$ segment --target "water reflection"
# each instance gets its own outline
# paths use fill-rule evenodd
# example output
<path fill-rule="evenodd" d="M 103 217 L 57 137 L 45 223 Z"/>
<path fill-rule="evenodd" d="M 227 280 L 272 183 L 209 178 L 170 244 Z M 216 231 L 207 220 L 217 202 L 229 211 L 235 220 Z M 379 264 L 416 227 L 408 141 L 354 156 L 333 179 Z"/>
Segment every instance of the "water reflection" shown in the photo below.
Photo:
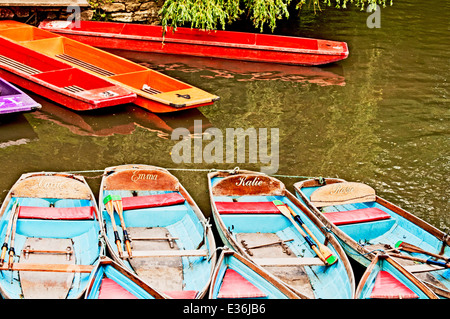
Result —
<path fill-rule="evenodd" d="M 208 58 L 159 54 L 155 53 L 141 52 L 134 52 L 123 50 L 107 50 L 114 53 L 139 63 L 147 67 L 164 72 L 171 71 L 175 71 L 187 73 L 198 73 L 206 71 L 211 74 L 201 74 L 200 77 L 210 79 L 220 78 L 233 79 L 240 82 L 247 81 L 267 81 L 274 80 L 294 82 L 307 84 L 309 83 L 324 86 L 333 85 L 344 86 L 345 84 L 342 67 L 336 64 L 320 67 L 307 67 L 268 63 L 264 63 Z"/>
<path fill-rule="evenodd" d="M 150 132 L 154 132 L 160 138 L 168 139 L 173 130 L 179 127 L 186 128 L 193 132 L 193 126 L 194 120 L 202 120 L 204 130 L 212 125 L 207 118 L 197 109 L 190 109 L 173 114 L 169 113 L 165 114 L 160 114 L 152 113 L 138 107 L 131 105 L 124 105 L 113 108 L 101 109 L 88 112 L 76 112 L 66 108 L 42 100 L 43 108 L 33 113 L 33 117 L 40 120 L 49 121 L 67 129 L 73 134 L 81 136 L 104 137 L 111 136 L 116 134 L 123 135 L 130 135 L 134 133 L 138 127 Z"/>

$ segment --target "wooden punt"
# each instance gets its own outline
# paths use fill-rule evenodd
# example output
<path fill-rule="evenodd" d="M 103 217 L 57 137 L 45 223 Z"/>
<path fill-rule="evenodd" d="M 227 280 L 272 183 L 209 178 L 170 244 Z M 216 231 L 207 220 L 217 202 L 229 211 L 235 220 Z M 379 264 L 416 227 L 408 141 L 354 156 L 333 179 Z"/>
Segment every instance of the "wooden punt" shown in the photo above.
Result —
<path fill-rule="evenodd" d="M 390 254 L 390 258 L 385 261 L 390 264 L 394 260 L 409 273 L 409 276 L 429 299 L 437 296 L 445 298 L 450 297 L 450 270 L 444 266 L 435 266 L 435 261 L 425 254 L 408 252 L 402 246 L 396 247 L 400 243 L 414 245 L 427 252 L 436 254 L 448 260 L 450 255 L 450 236 L 419 218 L 395 205 L 377 196 L 373 188 L 361 183 L 347 182 L 341 179 L 326 178 L 305 180 L 294 184 L 296 194 L 339 240 L 347 254 L 353 259 L 367 268 L 380 250 Z M 410 258 L 428 260 L 424 263 L 418 263 Z"/>
<path fill-rule="evenodd" d="M 96 202 L 90 189 L 83 177 L 64 173 L 39 172 L 23 174 L 11 189 L 1 207 L 0 237 L 3 242 L 0 264 L 0 290 L 2 297 L 10 299 L 28 298 L 33 299 L 66 299 L 81 298 L 86 290 L 90 274 L 98 263 L 101 250 L 100 240 L 101 228 Z"/>
<path fill-rule="evenodd" d="M 353 271 L 343 249 L 332 235 L 324 230 L 323 225 L 295 196 L 287 191 L 283 183 L 276 179 L 261 173 L 242 170 L 212 172 L 208 174 L 209 190 L 213 214 L 219 234 L 225 244 L 264 269 L 283 282 L 298 295 L 304 298 L 341 299 L 350 299 L 354 297 L 355 286 Z M 293 222 L 282 214 L 272 202 L 276 200 L 281 201 L 294 212 L 298 214 L 319 243 L 325 245 L 339 261 L 330 265 L 325 264 L 311 247 Z M 309 241 L 313 236 L 308 236 Z"/>
<path fill-rule="evenodd" d="M 252 61 L 312 66 L 330 63 L 342 60 L 348 57 L 348 48 L 345 42 L 287 36 L 227 31 L 207 31 L 190 28 L 178 27 L 175 32 L 169 27 L 163 38 L 163 28 L 159 26 L 136 24 L 92 21 L 82 21 L 77 25 L 71 22 L 63 21 L 48 21 L 42 21 L 39 27 L 71 38 L 90 45 L 103 48 L 132 50 L 136 51 L 208 57 L 214 58 L 231 59 L 242 61 Z"/>
<path fill-rule="evenodd" d="M 126 269 L 125 268 L 108 257 L 103 256 L 100 262 L 92 273 L 85 295 L 85 299 L 167 299 L 169 298 L 150 287 L 131 271 Z"/>
<path fill-rule="evenodd" d="M 297 299 L 301 298 L 275 277 L 270 274 L 261 267 L 253 263 L 236 252 L 229 250 L 225 250 L 221 254 L 218 260 L 216 268 L 214 272 L 209 294 L 209 299 Z"/>
<path fill-rule="evenodd" d="M 22 45 L 58 60 L 117 84 L 135 93 L 137 97 L 133 103 L 152 112 L 159 113 L 171 112 L 213 104 L 219 97 L 209 93 L 156 71 L 150 69 L 128 60 L 107 52 L 53 33 L 24 24 L 21 25 L 0 21 L 0 36 L 18 42 Z"/>
<path fill-rule="evenodd" d="M 165 169 L 148 165 L 129 165 L 105 168 L 100 193 L 100 207 L 105 223 L 105 234 L 107 246 L 113 258 L 122 265 L 132 270 L 148 284 L 169 297 L 176 299 L 191 299 L 204 297 L 209 286 L 216 261 L 214 237 L 209 224 L 192 198 L 176 178 Z M 111 200 L 120 204 L 119 210 L 123 210 L 123 224 L 116 208 L 113 219 L 108 212 Z M 126 235 L 131 241 L 131 258 L 126 246 Z M 113 222 L 117 228 L 115 233 Z M 117 236 L 121 242 L 116 242 Z"/>
<path fill-rule="evenodd" d="M 78 111 L 83 111 L 118 105 L 132 102 L 136 99 L 136 95 L 130 91 L 103 79 L 42 54 L 36 52 L 0 36 L 0 76 L 6 80 L 19 86 L 23 87 L 70 109 Z"/>
<path fill-rule="evenodd" d="M 41 104 L 40 104 L 35 101 L 25 93 L 16 87 L 4 80 L 5 79 L 0 78 L 0 114 L 7 114 L 19 112 L 25 112 L 34 111 L 41 108 Z"/>

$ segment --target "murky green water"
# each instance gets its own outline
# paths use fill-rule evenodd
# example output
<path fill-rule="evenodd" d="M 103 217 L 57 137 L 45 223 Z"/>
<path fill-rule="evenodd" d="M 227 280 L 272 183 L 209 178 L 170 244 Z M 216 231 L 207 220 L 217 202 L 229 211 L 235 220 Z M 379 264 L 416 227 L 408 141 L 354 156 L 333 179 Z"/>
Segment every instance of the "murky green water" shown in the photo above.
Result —
<path fill-rule="evenodd" d="M 448 8 L 440 1 L 396 1 L 393 7 L 381 9 L 381 29 L 370 29 L 365 25 L 369 13 L 353 10 L 339 11 L 331 9 L 316 17 L 309 16 L 298 21 L 292 21 L 276 31 L 283 34 L 346 41 L 350 49 L 349 59 L 330 66 L 314 68 L 162 56 L 124 52 L 120 54 L 220 96 L 221 100 L 214 105 L 195 110 L 166 115 L 154 115 L 130 105 L 89 113 L 75 113 L 34 95 L 43 105 L 42 111 L 0 119 L 0 158 L 2 166 L 0 182 L 1 199 L 22 173 L 41 170 L 61 171 L 100 170 L 108 166 L 127 163 L 145 163 L 170 168 L 185 168 L 194 169 L 239 167 L 258 170 L 266 164 L 259 162 L 255 164 L 236 163 L 210 164 L 203 163 L 175 164 L 171 157 L 171 149 L 177 142 L 170 139 L 173 130 L 179 127 L 193 129 L 194 120 L 201 120 L 204 128 L 215 127 L 225 132 L 226 128 L 279 128 L 279 168 L 277 174 L 284 175 L 338 177 L 370 184 L 382 196 L 442 229 L 450 227 L 448 212 L 448 177 L 450 165 L 448 83 L 450 55 L 448 21 Z M 210 211 L 207 189 L 206 172 L 173 171 L 209 217 Z M 96 194 L 100 183 L 99 173 L 84 174 Z M 300 178 L 281 178 L 289 189 Z"/>

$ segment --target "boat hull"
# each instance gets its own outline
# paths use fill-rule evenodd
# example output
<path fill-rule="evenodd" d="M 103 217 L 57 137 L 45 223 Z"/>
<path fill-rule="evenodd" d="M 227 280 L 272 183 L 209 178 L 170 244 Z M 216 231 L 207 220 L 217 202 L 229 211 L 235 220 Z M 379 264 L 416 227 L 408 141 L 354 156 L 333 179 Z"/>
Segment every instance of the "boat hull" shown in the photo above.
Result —
<path fill-rule="evenodd" d="M 136 99 L 132 102 L 145 109 L 155 113 L 168 113 L 212 104 L 217 101 L 219 97 L 171 77 L 110 53 L 63 36 L 24 24 L 0 21 L 0 36 L 38 53 L 60 62 L 121 87 L 135 94 Z"/>
<path fill-rule="evenodd" d="M 89 187 L 83 177 L 64 173 L 39 172 L 23 174 L 11 189 L 1 207 L 1 224 L 0 235 L 6 244 L 7 249 L 13 248 L 14 254 L 7 255 L 5 260 L 0 267 L 0 291 L 3 297 L 9 299 L 25 298 L 30 299 L 70 299 L 81 298 L 86 290 L 90 274 L 98 263 L 102 248 L 99 236 L 101 229 L 96 201 Z"/>
<path fill-rule="evenodd" d="M 45 21 L 40 24 L 40 28 L 60 34 L 81 42 L 97 47 L 112 49 L 123 49 L 144 52 L 149 52 L 207 57 L 245 61 L 263 62 L 310 66 L 326 64 L 336 62 L 347 58 L 348 52 L 347 44 L 342 42 L 292 37 L 225 31 L 206 31 L 180 27 L 173 33 L 170 27 L 163 38 L 161 26 L 139 25 L 127 25 L 119 23 L 89 22 L 82 21 L 79 29 L 64 21 Z"/>
<path fill-rule="evenodd" d="M 103 256 L 95 271 L 92 274 L 85 295 L 85 299 L 169 299 L 166 297 L 149 286 L 133 273 L 112 260 L 108 257 Z"/>
<path fill-rule="evenodd" d="M 411 257 L 409 252 L 396 249 L 396 244 L 402 242 L 411 243 L 420 247 L 426 251 L 442 255 L 444 257 L 449 258 L 449 249 L 450 240 L 446 234 L 426 222 L 381 198 L 376 195 L 374 190 L 371 194 L 363 193 L 358 193 L 358 183 L 348 183 L 344 180 L 328 178 L 322 181 L 316 180 L 308 180 L 300 182 L 294 184 L 296 195 L 324 224 L 339 240 L 349 257 L 367 268 L 373 260 L 378 251 L 396 252 Z M 429 298 L 436 298 L 436 294 L 443 298 L 448 298 L 450 294 L 449 270 L 429 265 L 416 265 L 404 257 L 402 258 L 389 258 L 388 262 L 393 259 L 417 282 L 428 282 L 427 287 L 422 287 Z M 320 204 L 319 194 L 334 194 L 326 199 L 330 204 Z M 411 254 L 417 257 L 428 258 L 430 257 L 420 254 Z M 339 200 L 337 193 L 343 194 L 349 193 Z M 349 220 L 335 219 L 342 216 Z M 359 219 L 362 215 L 367 213 L 363 220 Z M 367 198 L 362 201 L 358 198 Z M 324 187 L 328 187 L 326 193 Z M 368 186 L 363 184 L 364 189 Z M 330 192 L 332 186 L 334 191 Z M 373 215 L 374 211 L 378 216 Z"/>
<path fill-rule="evenodd" d="M 335 238 L 324 231 L 319 220 L 312 215 L 293 195 L 286 191 L 282 183 L 261 173 L 240 170 L 239 172 L 214 172 L 208 174 L 209 190 L 213 215 L 219 234 L 225 244 L 246 258 L 251 260 L 279 279 L 299 296 L 308 299 L 320 298 L 329 299 L 350 299 L 354 297 L 354 277 L 352 269 L 344 251 Z M 265 212 L 266 207 L 270 205 L 273 200 L 281 200 L 298 214 L 302 214 L 302 218 L 321 244 L 326 243 L 328 247 L 338 259 L 337 263 L 327 266 L 320 262 L 303 237 L 289 220 L 277 211 Z M 233 185 L 237 185 L 239 179 L 246 178 L 261 183 L 259 187 L 249 187 L 243 194 Z M 239 207 L 233 211 L 225 211 L 220 207 L 224 206 L 222 202 L 230 203 L 235 207 L 235 200 Z M 264 207 L 251 212 L 253 205 L 259 207 L 262 202 Z M 266 247 L 266 243 L 276 243 L 270 245 Z M 246 207 L 241 210 L 242 204 Z"/>
<path fill-rule="evenodd" d="M 209 294 L 209 299 L 220 299 L 224 298 L 229 299 L 298 299 L 301 298 L 297 295 L 276 278 L 271 275 L 263 269 L 237 253 L 236 251 L 224 250 L 219 258 L 213 276 Z M 227 292 L 222 294 L 222 288 L 224 288 L 224 284 L 229 284 L 226 280 L 226 274 L 230 269 L 238 274 L 232 277 L 235 280 L 237 276 L 240 281 L 236 285 L 234 281 L 226 288 Z M 243 281 L 244 283 L 240 285 Z"/>
<path fill-rule="evenodd" d="M 6 38 L 0 38 L 0 45 L 2 49 L 0 56 L 0 75 L 6 80 L 16 85 L 32 91 L 68 108 L 78 111 L 83 111 L 134 102 L 136 95 L 130 91 L 105 80 L 44 55 L 40 54 Z"/>
<path fill-rule="evenodd" d="M 105 175 L 101 183 L 100 200 L 100 210 L 104 217 L 106 242 L 111 255 L 115 261 L 127 268 L 132 270 L 147 283 L 170 298 L 181 299 L 199 299 L 205 297 L 207 292 L 216 261 L 215 242 L 210 226 L 194 201 L 174 176 L 164 169 L 148 165 L 124 165 L 105 169 Z M 116 213 L 113 220 L 107 209 L 106 197 L 120 195 L 123 203 L 123 215 L 124 227 Z M 122 247 L 125 238 L 122 231 L 125 227 L 128 232 L 132 245 L 132 259 L 128 258 L 127 248 Z M 112 221 L 116 223 L 121 243 L 116 243 Z M 158 203 L 150 204 L 154 199 Z"/>
<path fill-rule="evenodd" d="M 35 101 L 22 91 L 12 85 L 1 78 L 0 79 L 0 114 L 6 114 L 20 112 L 24 112 L 33 111 L 41 108 L 41 105 Z"/>

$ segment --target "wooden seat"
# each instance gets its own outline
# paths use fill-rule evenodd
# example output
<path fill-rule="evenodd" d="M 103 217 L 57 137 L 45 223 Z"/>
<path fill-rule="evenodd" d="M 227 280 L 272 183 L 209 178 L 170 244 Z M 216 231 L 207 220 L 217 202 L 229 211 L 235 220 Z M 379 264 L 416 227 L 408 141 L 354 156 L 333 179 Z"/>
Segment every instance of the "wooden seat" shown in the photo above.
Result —
<path fill-rule="evenodd" d="M 184 203 L 185 199 L 178 193 L 174 192 L 172 193 L 158 194 L 154 195 L 142 196 L 126 197 L 122 197 L 122 201 L 123 209 L 126 210 L 138 209 L 156 207 L 165 206 L 169 206 Z"/>
<path fill-rule="evenodd" d="M 267 295 L 237 272 L 235 270 L 228 268 L 225 272 L 219 292 L 217 298 L 223 299 L 224 298 L 231 298 L 235 299 L 240 298 L 262 298 L 267 296 Z"/>
<path fill-rule="evenodd" d="M 255 258 L 251 259 L 257 264 L 263 266 L 318 266 L 324 266 L 324 263 L 318 258 L 310 257 L 312 258 L 308 258 L 304 257 L 306 258 Z"/>
<path fill-rule="evenodd" d="M 99 292 L 98 299 L 137 299 L 137 297 L 132 294 L 123 287 L 113 280 L 109 278 L 103 278 L 101 284 Z"/>
<path fill-rule="evenodd" d="M 324 212 L 323 215 L 332 223 L 337 226 L 342 225 L 374 221 L 389 219 L 392 217 L 389 214 L 380 209 L 376 208 L 362 208 L 364 209 L 350 210 L 346 211 L 328 212 Z"/>
<path fill-rule="evenodd" d="M 271 202 L 216 202 L 217 211 L 221 214 L 280 214 L 280 212 L 276 206 Z"/>
<path fill-rule="evenodd" d="M 208 257 L 208 250 L 159 250 L 137 251 L 133 250 L 132 255 L 133 258 L 137 258 L 158 257 Z M 123 258 L 128 258 L 128 254 L 125 251 L 123 254 Z"/>
<path fill-rule="evenodd" d="M 374 299 L 417 299 L 418 295 L 394 277 L 388 272 L 384 271 L 380 271 L 376 277 L 374 287 L 369 298 Z"/>
<path fill-rule="evenodd" d="M 19 211 L 18 218 L 36 219 L 57 220 L 90 220 L 94 219 L 94 207 L 90 206 L 78 207 L 42 207 L 24 206 L 20 206 Z"/>

